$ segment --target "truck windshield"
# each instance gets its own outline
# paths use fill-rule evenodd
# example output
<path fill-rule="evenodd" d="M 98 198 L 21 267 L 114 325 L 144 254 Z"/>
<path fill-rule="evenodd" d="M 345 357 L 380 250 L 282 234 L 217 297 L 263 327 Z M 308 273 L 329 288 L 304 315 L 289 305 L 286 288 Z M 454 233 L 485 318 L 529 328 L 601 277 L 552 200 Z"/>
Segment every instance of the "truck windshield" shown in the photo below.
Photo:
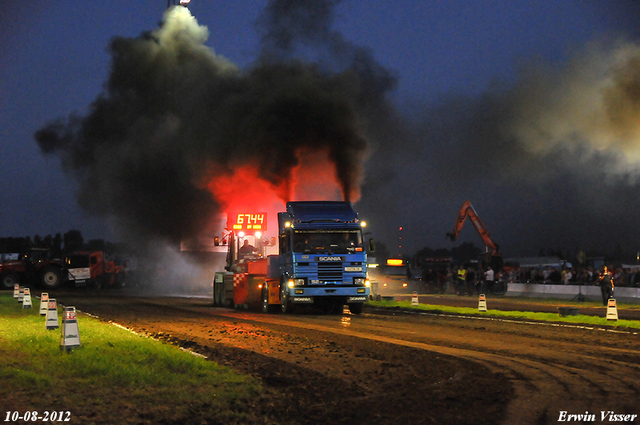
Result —
<path fill-rule="evenodd" d="M 362 252 L 362 235 L 360 230 L 320 230 L 308 231 L 295 231 L 293 234 L 293 252 L 316 253 L 339 253 Z"/>

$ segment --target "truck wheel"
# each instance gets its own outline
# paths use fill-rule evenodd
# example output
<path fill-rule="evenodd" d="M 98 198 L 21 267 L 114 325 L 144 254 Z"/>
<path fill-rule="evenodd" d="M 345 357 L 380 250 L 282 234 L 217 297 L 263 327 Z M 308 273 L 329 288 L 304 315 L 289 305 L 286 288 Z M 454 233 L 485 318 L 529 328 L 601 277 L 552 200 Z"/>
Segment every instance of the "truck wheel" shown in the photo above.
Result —
<path fill-rule="evenodd" d="M 214 301 L 216 307 L 226 307 L 225 302 L 225 292 L 224 283 L 215 283 Z"/>
<path fill-rule="evenodd" d="M 213 306 L 216 307 L 220 306 L 221 304 L 221 302 L 219 292 L 219 285 L 214 282 L 213 285 Z"/>
<path fill-rule="evenodd" d="M 45 289 L 56 289 L 61 285 L 62 281 L 62 275 L 60 269 L 52 266 L 47 266 L 43 271 L 41 275 L 41 286 Z"/>
<path fill-rule="evenodd" d="M 263 285 L 261 298 L 262 296 L 262 312 L 264 313 L 268 313 L 272 312 L 272 306 L 269 305 L 268 294 L 268 289 L 266 285 Z"/>
<path fill-rule="evenodd" d="M 106 287 L 106 278 L 103 276 L 97 276 L 94 281 L 93 284 L 94 284 L 94 288 L 99 290 L 107 288 Z"/>
<path fill-rule="evenodd" d="M 349 310 L 352 314 L 361 314 L 363 311 L 364 307 L 364 303 L 356 303 L 352 304 L 348 304 Z"/>
<path fill-rule="evenodd" d="M 283 281 L 280 286 L 280 291 L 281 309 L 282 313 L 290 313 L 293 311 L 293 307 L 292 303 L 289 298 L 285 283 Z"/>
<path fill-rule="evenodd" d="M 19 278 L 17 274 L 13 273 L 6 273 L 8 274 L 3 274 L 1 278 L 2 282 L 2 288 L 7 289 L 13 289 L 15 284 L 19 283 Z"/>

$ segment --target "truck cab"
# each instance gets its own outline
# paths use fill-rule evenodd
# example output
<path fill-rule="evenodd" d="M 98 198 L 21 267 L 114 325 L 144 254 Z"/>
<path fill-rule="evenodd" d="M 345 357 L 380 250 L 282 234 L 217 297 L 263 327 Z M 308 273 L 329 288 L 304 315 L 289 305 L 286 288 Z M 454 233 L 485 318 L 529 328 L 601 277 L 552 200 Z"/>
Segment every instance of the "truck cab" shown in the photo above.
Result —
<path fill-rule="evenodd" d="M 270 300 L 275 296 L 273 288 L 277 286 L 281 310 L 285 312 L 292 311 L 297 304 L 314 304 L 319 305 L 330 311 L 341 312 L 346 303 L 352 313 L 358 314 L 363 311 L 363 306 L 370 294 L 370 286 L 367 277 L 367 262 L 363 231 L 363 224 L 349 202 L 315 201 L 286 203 L 286 212 L 278 213 L 279 233 L 279 255 L 268 257 L 267 284 Z"/>
<path fill-rule="evenodd" d="M 81 251 L 67 256 L 65 259 L 65 264 L 68 275 L 68 281 L 76 286 L 80 286 L 91 285 L 99 288 L 112 287 L 121 287 L 125 285 L 126 277 L 126 267 L 123 265 L 118 265 L 113 261 L 107 260 L 104 251 L 98 251 L 90 252 L 86 251 Z"/>

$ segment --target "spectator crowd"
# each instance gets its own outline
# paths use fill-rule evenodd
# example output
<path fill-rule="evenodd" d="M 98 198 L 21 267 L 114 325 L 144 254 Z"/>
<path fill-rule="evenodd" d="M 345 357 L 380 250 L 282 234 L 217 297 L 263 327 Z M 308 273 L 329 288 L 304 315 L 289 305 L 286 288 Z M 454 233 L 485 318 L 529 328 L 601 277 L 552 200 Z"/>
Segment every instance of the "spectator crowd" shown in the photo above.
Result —
<path fill-rule="evenodd" d="M 566 268 L 554 268 L 550 267 L 540 268 L 521 268 L 517 267 L 509 272 L 503 272 L 500 278 L 506 278 L 508 282 L 551 284 L 584 285 L 598 285 L 598 281 L 601 271 L 597 270 L 592 267 Z M 631 268 L 629 267 L 617 267 L 609 266 L 609 270 L 613 277 L 615 286 L 634 287 L 640 287 L 640 266 Z"/>
<path fill-rule="evenodd" d="M 558 284 L 573 285 L 599 285 L 599 279 L 602 271 L 591 267 L 565 267 L 559 268 L 549 267 L 536 268 L 506 267 L 501 271 L 495 273 L 491 270 L 483 271 L 461 266 L 447 269 L 436 270 L 432 269 L 423 270 L 422 280 L 425 284 L 427 291 L 432 292 L 465 294 L 470 295 L 484 292 L 485 289 L 491 291 L 497 289 L 500 294 L 508 283 Z M 612 276 L 615 287 L 640 287 L 640 267 L 615 267 L 607 267 Z"/>

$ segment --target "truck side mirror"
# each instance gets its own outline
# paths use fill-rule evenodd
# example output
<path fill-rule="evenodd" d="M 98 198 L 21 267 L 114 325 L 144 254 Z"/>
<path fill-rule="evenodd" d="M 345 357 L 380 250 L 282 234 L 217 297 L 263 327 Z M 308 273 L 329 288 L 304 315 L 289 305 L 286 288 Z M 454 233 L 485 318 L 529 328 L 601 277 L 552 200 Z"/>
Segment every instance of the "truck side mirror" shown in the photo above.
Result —
<path fill-rule="evenodd" d="M 368 249 L 369 253 L 375 253 L 375 241 L 374 239 L 370 239 L 369 242 L 369 247 Z"/>

